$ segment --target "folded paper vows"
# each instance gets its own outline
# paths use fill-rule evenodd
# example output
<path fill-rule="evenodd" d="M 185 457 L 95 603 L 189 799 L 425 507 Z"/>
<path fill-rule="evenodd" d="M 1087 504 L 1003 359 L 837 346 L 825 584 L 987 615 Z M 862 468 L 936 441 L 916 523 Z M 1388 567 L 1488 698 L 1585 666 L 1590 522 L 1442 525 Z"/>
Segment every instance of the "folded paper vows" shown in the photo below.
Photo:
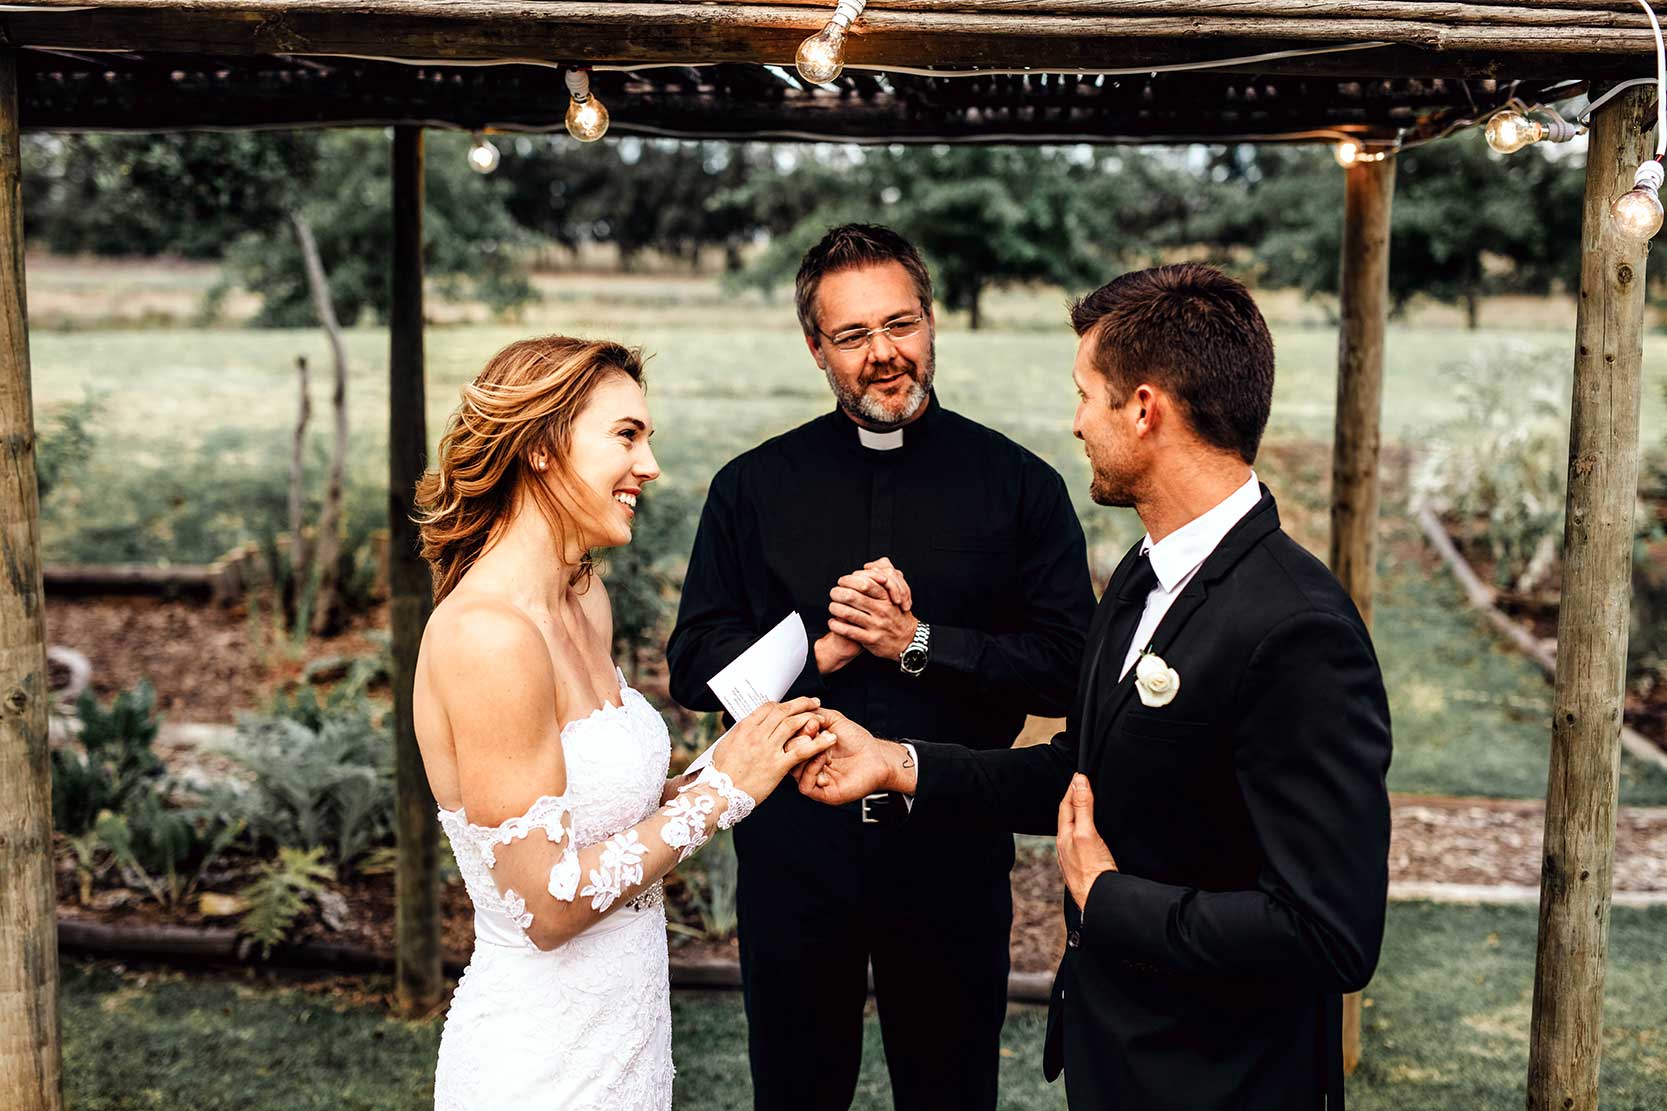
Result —
<path fill-rule="evenodd" d="M 798 613 L 792 612 L 708 681 L 708 685 L 734 720 L 740 720 L 767 702 L 780 700 L 804 668 L 808 652 L 808 642 L 803 624 Z"/>
<path fill-rule="evenodd" d="M 804 668 L 809 649 L 805 628 L 797 611 L 787 616 L 709 680 L 707 684 L 733 719 L 740 720 L 768 701 L 780 701 Z M 697 772 L 711 762 L 711 755 L 724 738 L 720 737 L 690 765 L 688 771 Z"/>

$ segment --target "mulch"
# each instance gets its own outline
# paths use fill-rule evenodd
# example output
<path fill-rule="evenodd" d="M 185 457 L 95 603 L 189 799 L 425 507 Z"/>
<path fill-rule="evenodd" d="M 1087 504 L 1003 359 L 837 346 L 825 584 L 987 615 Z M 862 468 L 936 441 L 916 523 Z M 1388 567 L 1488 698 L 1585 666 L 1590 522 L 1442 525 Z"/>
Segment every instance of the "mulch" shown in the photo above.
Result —
<path fill-rule="evenodd" d="M 223 723 L 266 704 L 274 692 L 299 679 L 307 660 L 336 655 L 361 655 L 378 650 L 365 633 L 387 626 L 383 607 L 355 618 L 350 629 L 332 637 L 314 637 L 296 646 L 266 617 L 252 616 L 242 603 L 228 607 L 149 597 L 62 598 L 48 596 L 44 617 L 48 643 L 72 648 L 86 656 L 93 667 L 92 690 L 102 701 L 147 679 L 156 687 L 158 712 L 168 721 Z"/>
<path fill-rule="evenodd" d="M 383 626 L 383 613 L 366 614 L 341 636 L 312 639 L 298 649 L 288 647 L 281 632 L 242 609 L 146 598 L 48 600 L 48 641 L 78 649 L 92 660 L 94 689 L 102 698 L 148 677 L 157 689 L 159 710 L 171 721 L 227 722 L 238 712 L 262 707 L 276 691 L 299 681 L 305 661 L 328 655 L 357 655 L 376 649 L 365 632 Z M 1544 804 L 1538 802 L 1396 796 L 1390 865 L 1392 883 L 1538 884 Z M 1014 971 L 1047 972 L 1056 966 L 1064 947 L 1059 875 L 1050 850 L 1026 846 L 1013 873 L 1014 919 L 1012 958 Z M 385 875 L 351 877 L 336 888 L 348 903 L 344 928 L 332 931 L 314 915 L 302 921 L 297 939 L 345 942 L 389 952 L 393 945 L 393 877 Z M 1628 808 L 1619 814 L 1615 877 L 1616 891 L 1667 891 L 1667 808 Z M 78 907 L 72 869 L 59 875 L 62 912 L 101 921 L 216 925 L 188 907 L 170 916 L 137 899 L 118 906 L 105 892 L 101 909 Z M 449 954 L 466 958 L 472 935 L 472 912 L 460 883 L 443 890 L 444 942 Z M 734 958 L 735 941 L 693 938 L 675 930 L 671 939 L 675 954 L 696 958 Z M 664 674 L 650 668 L 638 685 L 664 705 Z M 1033 741 L 1045 740 L 1053 724 L 1037 721 Z M 190 752 L 171 752 L 169 764 L 193 762 Z M 673 727 L 688 728 L 693 720 L 678 712 Z M 682 898 L 674 878 L 670 896 L 675 908 Z M 1318 516 L 1297 526 L 1319 526 Z"/>
<path fill-rule="evenodd" d="M 1394 796 L 1390 863 L 1391 883 L 1438 883 L 1533 886 L 1539 882 L 1543 803 L 1525 801 Z M 1064 947 L 1060 878 L 1051 852 L 1025 845 L 1012 874 L 1014 917 L 1011 946 L 1012 968 L 1017 972 L 1049 972 L 1056 968 Z M 313 913 L 297 929 L 294 940 L 346 943 L 390 953 L 394 945 L 394 895 L 392 875 L 356 875 L 335 887 L 348 903 L 343 929 L 331 930 Z M 1614 886 L 1618 892 L 1667 892 L 1667 808 L 1623 808 L 1619 813 Z M 61 914 L 114 924 L 228 925 L 229 921 L 206 919 L 190 907 L 168 916 L 152 904 L 135 901 L 99 909 L 77 906 L 73 868 L 64 868 L 59 877 Z M 466 960 L 472 938 L 472 909 L 460 882 L 442 888 L 443 944 L 449 957 Z M 692 938 L 676 930 L 670 939 L 675 956 L 699 959 L 735 959 L 735 939 Z M 675 907 L 681 900 L 674 877 L 670 898 Z"/>

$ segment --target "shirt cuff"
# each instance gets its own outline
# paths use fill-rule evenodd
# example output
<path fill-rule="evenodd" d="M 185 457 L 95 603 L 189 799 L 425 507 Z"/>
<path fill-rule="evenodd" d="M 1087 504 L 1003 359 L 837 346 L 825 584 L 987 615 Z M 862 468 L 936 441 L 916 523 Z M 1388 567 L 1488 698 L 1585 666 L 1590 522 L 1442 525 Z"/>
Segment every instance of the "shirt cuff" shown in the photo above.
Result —
<path fill-rule="evenodd" d="M 919 762 L 916 748 L 910 741 L 900 741 L 908 753 L 910 761 L 914 764 L 918 776 Z M 903 794 L 906 806 L 906 813 L 911 813 L 916 798 L 911 794 Z"/>

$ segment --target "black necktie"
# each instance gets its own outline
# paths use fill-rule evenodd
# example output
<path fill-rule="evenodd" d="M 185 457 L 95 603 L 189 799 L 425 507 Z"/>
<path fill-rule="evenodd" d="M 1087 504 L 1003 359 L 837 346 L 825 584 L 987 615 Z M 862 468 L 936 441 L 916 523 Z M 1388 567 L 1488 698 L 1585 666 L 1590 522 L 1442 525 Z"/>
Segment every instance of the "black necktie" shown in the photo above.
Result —
<path fill-rule="evenodd" d="M 1078 770 L 1087 770 L 1087 756 L 1095 737 L 1102 671 L 1112 676 L 1112 685 L 1120 681 L 1121 663 L 1144 610 L 1147 597 L 1159 582 L 1147 553 L 1142 552 L 1111 603 L 1113 608 L 1102 637 L 1091 648 L 1094 654 L 1082 691 L 1083 711 L 1079 724 Z"/>
<path fill-rule="evenodd" d="M 1121 663 L 1142 615 L 1149 595 L 1159 582 L 1148 553 L 1143 552 L 1138 556 L 1130 575 L 1118 591 L 1114 613 L 1106 635 L 1105 650 L 1118 664 L 1116 675 L 1121 673 Z"/>

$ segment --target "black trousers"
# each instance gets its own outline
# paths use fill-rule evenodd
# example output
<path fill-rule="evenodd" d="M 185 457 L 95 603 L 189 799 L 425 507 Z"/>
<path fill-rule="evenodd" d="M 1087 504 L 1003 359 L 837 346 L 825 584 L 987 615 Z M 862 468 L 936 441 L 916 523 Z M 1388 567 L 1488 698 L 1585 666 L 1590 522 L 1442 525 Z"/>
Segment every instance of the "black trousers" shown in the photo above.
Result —
<path fill-rule="evenodd" d="M 858 814 L 805 801 L 786 786 L 736 829 L 739 866 L 738 908 L 740 949 L 755 1107 L 759 1111 L 846 1111 L 852 1104 L 860 1068 L 869 963 L 895 1106 L 900 1111 L 994 1111 L 1001 1030 L 1005 1016 L 1012 912 L 1010 879 L 1013 851 L 1010 835 L 977 834 L 914 822 L 890 829 L 862 824 Z"/>

